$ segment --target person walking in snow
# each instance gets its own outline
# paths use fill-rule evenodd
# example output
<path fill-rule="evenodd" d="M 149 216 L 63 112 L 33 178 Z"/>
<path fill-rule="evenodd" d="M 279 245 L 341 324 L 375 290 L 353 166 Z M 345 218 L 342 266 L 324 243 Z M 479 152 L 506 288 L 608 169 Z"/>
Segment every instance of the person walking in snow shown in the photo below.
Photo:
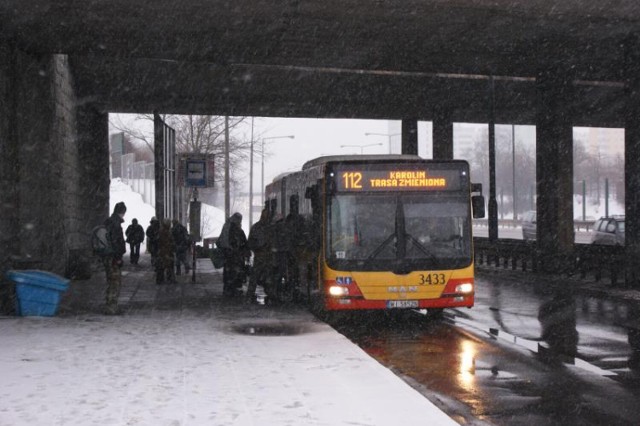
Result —
<path fill-rule="evenodd" d="M 138 264 L 139 259 L 140 255 L 140 246 L 143 241 L 145 237 L 145 232 L 141 225 L 139 225 L 137 220 L 135 217 L 132 221 L 131 225 L 128 226 L 125 232 L 126 237 L 126 241 L 130 247 L 130 264 Z"/>

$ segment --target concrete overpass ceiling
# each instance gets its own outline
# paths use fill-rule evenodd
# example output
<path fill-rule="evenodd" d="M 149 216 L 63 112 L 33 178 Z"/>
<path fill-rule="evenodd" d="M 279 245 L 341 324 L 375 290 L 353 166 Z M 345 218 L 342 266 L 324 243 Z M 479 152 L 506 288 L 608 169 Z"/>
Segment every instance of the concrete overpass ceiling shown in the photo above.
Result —
<path fill-rule="evenodd" d="M 5 0 L 0 3 L 0 39 L 9 40 L 26 52 L 69 54 L 73 62 L 80 96 L 111 111 L 147 111 L 155 109 L 179 113 L 223 113 L 247 115 L 400 118 L 409 116 L 430 117 L 435 108 L 449 108 L 455 117 L 480 119 L 486 115 L 486 79 L 477 75 L 534 77 L 539 69 L 554 68 L 583 80 L 621 81 L 624 77 L 625 43 L 638 29 L 640 6 L 635 0 L 385 0 L 232 0 Z M 513 117 L 514 122 L 531 122 L 524 107 L 532 111 L 533 80 L 502 80 L 496 82 L 497 114 Z M 580 90 L 588 99 L 575 100 L 603 120 L 615 120 L 616 107 L 602 108 L 602 101 L 614 99 L 610 86 L 596 90 Z M 447 79 L 442 74 L 457 74 Z"/>

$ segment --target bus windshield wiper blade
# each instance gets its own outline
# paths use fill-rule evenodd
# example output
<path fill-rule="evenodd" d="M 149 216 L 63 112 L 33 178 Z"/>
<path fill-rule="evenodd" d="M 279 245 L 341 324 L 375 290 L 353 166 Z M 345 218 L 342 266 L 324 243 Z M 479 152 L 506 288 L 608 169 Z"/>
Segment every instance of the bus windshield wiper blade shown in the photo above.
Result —
<path fill-rule="evenodd" d="M 375 259 L 386 247 L 393 240 L 395 236 L 395 232 L 394 232 L 381 243 L 366 259 L 367 261 L 370 260 Z"/>
<path fill-rule="evenodd" d="M 412 245 L 416 247 L 431 260 L 436 264 L 438 260 L 436 256 L 425 246 L 418 240 L 410 234 L 406 233 L 405 235 L 409 240 L 412 244 Z"/>

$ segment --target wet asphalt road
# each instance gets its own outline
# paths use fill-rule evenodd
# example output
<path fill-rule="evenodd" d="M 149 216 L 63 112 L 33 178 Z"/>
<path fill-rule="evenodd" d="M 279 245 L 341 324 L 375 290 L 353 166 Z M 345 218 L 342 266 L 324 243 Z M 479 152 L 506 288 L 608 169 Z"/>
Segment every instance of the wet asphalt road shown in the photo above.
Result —
<path fill-rule="evenodd" d="M 626 325 L 637 322 L 638 307 L 627 303 L 604 300 L 586 296 L 577 289 L 560 282 L 553 283 L 519 274 L 480 272 L 477 277 L 476 307 L 469 309 L 448 311 L 443 319 L 433 320 L 414 312 L 376 313 L 347 317 L 331 324 L 376 359 L 394 371 L 462 424 L 531 425 L 640 425 L 640 371 L 637 352 L 629 345 Z"/>

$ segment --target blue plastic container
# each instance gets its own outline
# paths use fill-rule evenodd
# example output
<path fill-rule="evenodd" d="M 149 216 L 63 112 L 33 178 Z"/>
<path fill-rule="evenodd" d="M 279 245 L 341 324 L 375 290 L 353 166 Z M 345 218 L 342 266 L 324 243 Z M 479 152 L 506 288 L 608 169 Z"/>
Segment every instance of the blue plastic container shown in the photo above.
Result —
<path fill-rule="evenodd" d="M 56 314 L 60 299 L 61 294 L 68 289 L 69 280 L 47 271 L 33 270 L 9 270 L 6 274 L 7 278 L 16 283 L 16 292 L 17 296 L 16 307 L 17 314 L 23 316 L 52 316 Z"/>

